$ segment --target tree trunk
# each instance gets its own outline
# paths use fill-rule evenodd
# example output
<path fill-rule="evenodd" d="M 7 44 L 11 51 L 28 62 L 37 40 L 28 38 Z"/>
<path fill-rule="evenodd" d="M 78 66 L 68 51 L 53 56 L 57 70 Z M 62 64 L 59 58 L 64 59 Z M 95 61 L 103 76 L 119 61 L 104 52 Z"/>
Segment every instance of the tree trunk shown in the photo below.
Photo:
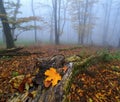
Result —
<path fill-rule="evenodd" d="M 120 49 L 120 39 L 119 37 L 118 46 Z"/>
<path fill-rule="evenodd" d="M 52 0 L 53 11 L 54 15 L 54 24 L 55 22 L 54 26 L 55 38 L 55 43 L 57 46 L 60 42 L 59 39 L 58 26 L 58 13 L 57 15 L 58 7 L 58 1 L 56 0 Z"/>
<path fill-rule="evenodd" d="M 61 0 L 59 0 L 58 3 L 59 3 L 58 6 L 58 34 L 60 37 L 61 31 L 60 32 L 61 28 L 60 30 L 61 26 L 60 27 L 61 18 L 60 20 L 61 14 Z"/>
<path fill-rule="evenodd" d="M 52 11 L 51 21 L 50 28 L 51 26 L 50 31 L 50 42 L 53 43 L 53 29 L 54 31 L 53 26 L 54 26 L 53 23 L 53 13 Z"/>
<path fill-rule="evenodd" d="M 58 9 L 57 4 L 57 0 L 55 0 L 54 7 L 54 15 L 55 27 L 55 44 L 57 44 L 58 46 L 59 42 L 59 37 L 58 32 L 58 28 L 57 15 L 57 7 Z"/>
<path fill-rule="evenodd" d="M 35 42 L 37 42 L 37 32 L 36 25 L 36 21 L 34 19 L 34 28 L 35 26 L 34 30 L 35 38 Z M 35 18 L 35 13 L 34 9 L 33 0 L 31 0 L 32 13 Z"/>
<path fill-rule="evenodd" d="M 3 4 L 3 0 L 0 0 L 0 14 L 1 12 L 2 16 L 0 16 L 2 22 L 4 34 L 5 34 L 6 42 L 6 44 L 7 48 L 11 48 L 15 47 L 13 37 L 12 36 L 10 27 L 8 21 L 7 17 L 7 13 L 6 12 Z"/>
<path fill-rule="evenodd" d="M 88 15 L 87 17 L 88 9 L 88 0 L 84 1 L 86 2 L 85 5 L 84 15 L 83 24 L 83 30 L 81 36 L 81 44 L 84 44 L 84 38 L 86 31 L 86 26 Z"/>
<path fill-rule="evenodd" d="M 112 6 L 112 0 L 110 0 L 110 1 L 107 5 L 106 3 L 105 14 L 105 22 L 104 27 L 103 40 L 103 45 L 108 45 L 107 42 L 108 44 L 107 40 L 109 28 L 110 19 Z"/>
<path fill-rule="evenodd" d="M 20 0 L 17 0 L 16 6 L 14 12 L 13 17 L 13 21 L 16 22 L 17 20 L 17 16 L 20 4 Z M 17 39 L 17 35 L 15 38 L 15 35 L 16 23 L 12 23 L 12 25 L 11 30 L 14 41 L 18 40 Z"/>

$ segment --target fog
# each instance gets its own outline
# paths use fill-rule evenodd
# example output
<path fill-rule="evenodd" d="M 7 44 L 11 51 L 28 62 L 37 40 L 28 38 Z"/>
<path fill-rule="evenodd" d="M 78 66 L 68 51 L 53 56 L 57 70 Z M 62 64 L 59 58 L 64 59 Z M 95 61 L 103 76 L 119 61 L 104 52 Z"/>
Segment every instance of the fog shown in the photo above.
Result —
<path fill-rule="evenodd" d="M 59 8 L 57 8 L 57 20 L 56 20 L 59 28 L 58 31 L 59 39 L 60 39 L 59 43 L 62 44 L 76 44 L 99 45 L 112 46 L 116 47 L 120 47 L 120 22 L 120 5 L 119 7 L 120 1 L 118 0 L 61 0 L 60 14 L 59 12 Z M 55 40 L 55 22 L 54 18 L 55 10 L 54 11 L 55 4 L 51 2 L 55 0 L 33 0 L 33 6 L 35 14 L 35 16 L 40 19 L 36 21 L 35 21 L 37 26 L 41 28 L 40 29 L 36 29 L 37 42 L 40 43 L 56 43 Z M 33 14 L 31 4 L 31 0 L 20 0 L 21 5 L 19 9 L 20 12 L 21 10 L 21 13 L 17 14 L 17 18 L 21 18 L 33 16 Z M 33 29 L 25 31 L 18 36 L 17 37 L 17 41 L 15 42 L 19 42 L 26 41 L 35 42 L 35 31 L 36 30 Z M 34 27 L 34 20 L 23 24 L 24 25 L 33 25 Z M 0 29 L 0 38 L 2 42 L 3 40 L 2 26 Z M 18 34 L 20 31 L 16 28 L 14 36 Z M 17 0 L 3 0 L 6 1 L 12 2 L 17 2 Z M 9 13 L 7 10 L 6 8 L 6 12 Z M 60 5 L 58 3 L 57 7 Z M 79 3 L 80 5 L 77 4 Z"/>

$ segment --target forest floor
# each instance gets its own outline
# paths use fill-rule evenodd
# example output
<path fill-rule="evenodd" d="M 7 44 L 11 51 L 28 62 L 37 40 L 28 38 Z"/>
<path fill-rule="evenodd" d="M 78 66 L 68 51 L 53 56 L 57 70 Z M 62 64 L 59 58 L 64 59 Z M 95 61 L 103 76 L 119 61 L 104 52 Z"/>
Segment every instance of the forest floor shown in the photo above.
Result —
<path fill-rule="evenodd" d="M 0 57 L 0 102 L 7 102 L 7 101 L 11 96 L 11 94 L 15 93 L 19 93 L 20 89 L 18 89 L 18 82 L 11 83 L 15 85 L 11 85 L 10 80 L 14 77 L 22 75 L 31 76 L 35 76 L 35 74 L 39 71 L 36 67 L 37 58 L 38 59 L 49 58 L 55 55 L 61 54 L 65 56 L 66 57 L 75 55 L 79 55 L 83 57 L 80 58 L 87 58 L 87 56 L 95 55 L 99 53 L 104 53 L 102 60 L 96 62 L 91 64 L 87 65 L 87 71 L 82 72 L 82 74 L 79 70 L 73 77 L 67 93 L 66 94 L 67 97 L 66 102 L 120 102 L 120 53 L 118 53 L 114 56 L 111 56 L 113 55 L 108 53 L 115 53 L 119 50 L 117 49 L 110 48 L 108 52 L 105 52 L 105 48 L 92 46 L 87 46 L 67 45 L 61 45 L 57 46 L 49 45 L 33 45 L 35 46 L 31 46 L 23 48 L 20 52 L 28 52 L 33 53 L 29 55 L 15 56 L 4 56 Z"/>

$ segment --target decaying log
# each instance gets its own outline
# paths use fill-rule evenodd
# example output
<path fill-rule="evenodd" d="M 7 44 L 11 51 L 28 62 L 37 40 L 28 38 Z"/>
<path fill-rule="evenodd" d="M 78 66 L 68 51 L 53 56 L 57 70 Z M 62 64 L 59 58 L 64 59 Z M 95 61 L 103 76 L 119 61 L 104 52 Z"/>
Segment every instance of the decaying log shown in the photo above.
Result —
<path fill-rule="evenodd" d="M 17 52 L 23 49 L 23 47 L 17 47 L 17 48 L 5 49 L 0 51 L 0 54 L 4 54 L 13 52 Z"/>
<path fill-rule="evenodd" d="M 43 84 L 40 83 L 37 88 L 37 90 L 36 88 L 37 93 L 36 97 L 32 99 L 32 98 L 27 95 L 26 93 L 18 95 L 17 97 L 12 98 L 7 102 L 18 102 L 22 100 L 22 102 L 65 102 L 66 96 L 66 90 L 68 87 L 69 82 L 70 82 L 73 75 L 73 73 L 76 67 L 76 66 L 81 69 L 82 69 L 82 65 L 83 66 L 87 63 L 95 58 L 95 56 L 91 56 L 82 60 L 80 57 L 80 61 L 79 59 L 77 63 L 77 60 L 76 62 L 72 62 L 73 60 L 69 62 L 70 63 L 66 66 L 68 66 L 68 70 L 66 72 L 63 76 L 61 81 L 59 81 L 59 82 L 56 86 L 52 87 L 52 86 L 48 88 L 43 87 Z M 58 61 L 58 57 L 57 59 L 55 55 L 55 57 Z M 76 59 L 78 59 L 78 57 L 77 55 Z M 54 60 L 55 62 L 57 61 L 55 60 Z M 70 58 L 69 60 L 71 60 Z M 46 61 L 45 63 L 47 63 Z M 49 68 L 49 65 L 48 66 Z M 43 80 L 42 81 L 43 83 Z"/>
<path fill-rule="evenodd" d="M 78 49 L 83 47 L 81 46 L 73 46 L 75 47 L 65 48 L 60 48 L 56 50 L 61 51 L 73 50 Z"/>
<path fill-rule="evenodd" d="M 26 51 L 19 51 L 23 49 L 23 47 L 19 47 L 17 48 L 5 49 L 0 51 L 0 57 L 7 56 L 27 56 L 35 54 L 44 54 L 44 52 L 33 52 L 33 53 Z"/>
<path fill-rule="evenodd" d="M 62 102 L 63 98 L 64 100 L 65 91 L 64 93 L 66 85 L 72 74 L 72 68 L 73 70 L 72 64 L 71 62 L 68 66 L 68 69 L 66 73 L 63 77 L 61 81 L 54 87 L 51 87 L 47 90 L 42 92 L 42 94 L 41 94 L 39 99 L 38 102 Z"/>
<path fill-rule="evenodd" d="M 41 93 L 39 89 L 40 94 L 39 95 L 39 99 L 36 101 L 32 101 L 35 102 L 64 102 L 66 97 L 65 94 L 65 92 L 67 88 L 69 85 L 68 86 L 69 82 L 70 81 L 71 81 L 72 76 L 75 66 L 77 66 L 77 67 L 82 69 L 82 66 L 89 62 L 90 61 L 95 58 L 95 56 L 91 56 L 87 58 L 80 61 L 79 59 L 77 63 L 77 61 L 75 62 L 71 62 L 69 63 L 67 72 L 65 73 L 62 79 L 55 87 L 51 87 L 48 89 L 42 90 L 42 91 Z M 77 58 L 78 60 L 78 55 Z"/>
<path fill-rule="evenodd" d="M 36 53 L 38 52 L 32 53 L 31 53 L 27 51 L 22 51 L 24 52 L 14 52 L 10 53 L 0 54 L 0 57 L 5 56 L 27 56 L 40 54 L 44 54 L 45 53 L 41 52 Z"/>

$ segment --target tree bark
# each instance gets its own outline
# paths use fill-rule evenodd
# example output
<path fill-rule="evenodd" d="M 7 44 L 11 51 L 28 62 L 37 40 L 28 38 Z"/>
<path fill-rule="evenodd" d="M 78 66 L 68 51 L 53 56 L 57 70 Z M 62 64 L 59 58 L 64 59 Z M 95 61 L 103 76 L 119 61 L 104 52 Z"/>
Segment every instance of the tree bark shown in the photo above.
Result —
<path fill-rule="evenodd" d="M 13 21 L 17 22 L 15 21 L 17 21 L 17 16 L 20 4 L 20 0 L 17 0 L 16 6 L 14 12 L 13 17 Z M 18 40 L 17 39 L 17 35 L 15 38 L 15 35 L 16 23 L 13 23 L 12 24 L 11 30 L 14 41 Z"/>
<path fill-rule="evenodd" d="M 108 37 L 109 26 L 111 13 L 112 6 L 112 2 L 114 1 L 110 0 L 111 1 L 106 4 L 105 13 L 105 17 L 104 26 L 103 39 L 103 45 L 106 45 L 104 46 L 108 45 L 107 39 Z"/>
<path fill-rule="evenodd" d="M 59 32 L 58 27 L 58 13 L 57 15 L 58 7 L 58 1 L 56 0 L 52 0 L 53 11 L 54 15 L 54 26 L 55 40 L 55 44 L 58 45 L 59 45 L 60 41 L 59 40 L 59 34 L 58 30 Z"/>
<path fill-rule="evenodd" d="M 60 36 L 61 30 L 60 32 L 61 28 L 60 30 L 61 26 L 60 27 L 61 18 L 60 20 L 61 14 L 61 0 L 59 0 L 58 3 L 58 36 Z"/>
<path fill-rule="evenodd" d="M 52 11 L 51 19 L 50 28 L 51 26 L 50 31 L 50 42 L 53 43 L 53 29 L 54 31 L 53 26 L 54 26 L 53 23 L 53 13 Z"/>
<path fill-rule="evenodd" d="M 7 48 L 11 48 L 15 47 L 13 37 L 12 36 L 10 27 L 8 22 L 7 15 L 7 14 L 4 7 L 3 0 L 0 0 L 0 14 L 1 12 L 2 16 L 0 16 L 2 22 L 4 34 L 5 34 L 6 42 L 6 46 Z"/>
<path fill-rule="evenodd" d="M 34 28 L 35 26 L 34 30 L 35 38 L 35 42 L 37 42 L 37 32 L 36 25 L 36 21 L 34 19 Z M 32 13 L 35 18 L 35 13 L 34 9 L 33 0 L 31 0 Z"/>
<path fill-rule="evenodd" d="M 55 0 L 54 3 L 54 15 L 55 27 L 55 44 L 57 44 L 58 46 L 59 42 L 59 37 L 58 32 L 58 28 L 57 15 L 57 7 L 58 9 L 57 4 L 57 0 Z"/>

